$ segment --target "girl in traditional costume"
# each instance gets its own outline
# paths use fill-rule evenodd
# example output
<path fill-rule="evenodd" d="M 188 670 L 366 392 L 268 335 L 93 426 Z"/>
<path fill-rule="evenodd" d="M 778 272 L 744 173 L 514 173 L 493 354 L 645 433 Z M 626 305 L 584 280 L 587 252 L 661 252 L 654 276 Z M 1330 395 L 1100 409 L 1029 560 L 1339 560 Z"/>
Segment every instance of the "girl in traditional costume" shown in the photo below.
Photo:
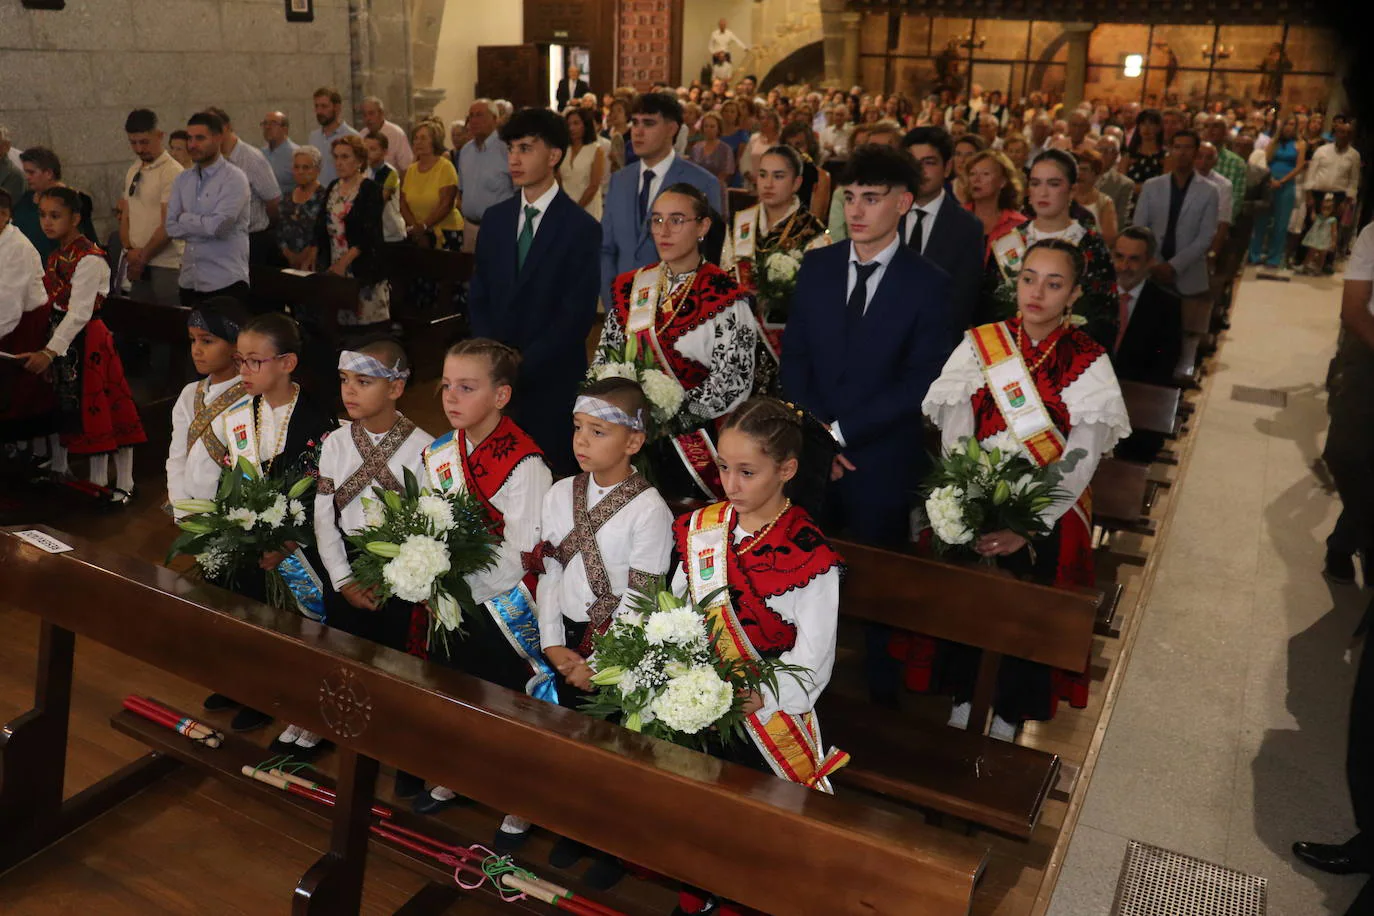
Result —
<path fill-rule="evenodd" d="M 473 337 L 455 344 L 446 354 L 441 384 L 442 405 L 453 430 L 436 439 L 424 452 L 424 486 L 442 494 L 461 487 L 483 505 L 501 542 L 492 566 L 465 577 L 480 612 L 464 616 L 462 635 L 453 634 L 444 646 L 428 646 L 432 659 L 493 683 L 552 703 L 558 703 L 554 671 L 543 655 L 534 596 L 535 578 L 525 571 L 524 555 L 533 553 L 541 540 L 540 513 L 553 478 L 535 441 L 504 414 L 520 367 L 517 351 L 494 340 Z M 429 814 L 472 802 L 445 787 L 436 786 L 415 800 L 415 812 Z M 531 825 L 526 820 L 507 815 L 494 841 L 498 852 L 507 853 L 523 845 Z M 411 622 L 412 649 L 422 651 L 429 631 L 427 615 L 422 609 Z"/>
<path fill-rule="evenodd" d="M 830 244 L 831 240 L 824 223 L 803 206 L 798 194 L 802 181 L 802 160 L 799 152 L 788 146 L 776 146 L 762 156 L 756 175 L 760 203 L 736 212 L 724 244 L 719 264 L 743 287 L 758 290 L 766 277 L 759 277 L 759 271 L 767 271 L 770 256 L 779 252 L 792 253 L 798 265 L 804 252 Z M 757 304 L 763 340 L 776 372 L 789 303 L 785 301 L 765 301 L 761 296 Z"/>
<path fill-rule="evenodd" d="M 1077 246 L 1063 239 L 1047 239 L 1032 245 L 1019 268 L 1016 287 L 1020 313 L 1015 318 L 971 329 L 949 359 L 923 402 L 924 413 L 940 428 L 943 450 L 955 448 L 963 437 L 975 436 L 982 443 L 1010 433 L 1030 458 L 1045 467 L 1061 461 L 1063 496 L 1040 514 L 1052 533 L 1034 544 L 1007 530 L 985 533 L 975 544 L 977 552 L 1016 574 L 1043 584 L 1064 587 L 1090 587 L 1094 584 L 1090 483 L 1100 458 L 1131 431 L 1127 413 L 1107 351 L 1068 319 L 1082 298 L 1083 254 Z M 993 736 L 1011 741 L 1022 720 L 1052 718 L 1057 698 L 1067 698 L 1076 708 L 1087 704 L 1087 680 L 1082 673 L 1056 672 L 1046 666 L 1008 657 L 1002 662 L 994 705 Z M 978 653 L 964 646 L 941 646 L 939 686 L 953 689 L 956 703 L 950 724 L 967 726 Z M 909 686 L 926 686 L 926 672 L 909 670 Z M 930 658 L 917 639 L 908 658 Z"/>
<path fill-rule="evenodd" d="M 240 328 L 249 322 L 247 311 L 238 300 L 226 295 L 206 300 L 192 309 L 187 320 L 192 362 L 201 379 L 185 386 L 173 407 L 171 440 L 166 463 L 168 497 L 171 505 L 186 499 L 212 499 L 215 495 L 228 455 L 227 445 L 216 433 L 214 422 L 222 413 L 243 399 L 247 393 L 234 360 L 235 349 Z"/>
<path fill-rule="evenodd" d="M 1110 254 L 1100 234 L 1072 217 L 1070 210 L 1073 188 L 1078 176 L 1077 163 L 1071 155 L 1059 150 L 1049 150 L 1037 157 L 1030 171 L 1028 198 L 1035 215 L 1033 220 L 993 240 L 977 317 L 977 324 L 1004 321 L 1016 315 L 1018 300 L 1018 282 L 1024 257 L 1031 246 L 1044 239 L 1061 239 L 1079 248 L 1085 263 L 1079 282 L 1081 294 L 1074 307 L 1074 322 L 1095 341 L 1109 349 L 1114 346 L 1119 322 L 1120 306 L 1116 290 L 1114 269 Z"/>
<path fill-rule="evenodd" d="M 110 498 L 120 504 L 129 502 L 134 488 L 132 446 L 147 441 L 111 333 L 98 315 L 111 279 L 104 252 L 81 231 L 82 201 L 78 192 L 60 185 L 41 192 L 38 202 L 42 231 L 58 246 L 49 256 L 43 281 L 48 297 L 48 340 L 41 350 L 22 354 L 26 369 L 37 376 L 51 373 L 56 394 L 61 437 L 52 441 L 52 470 L 60 475 L 68 471 L 68 453 L 90 456 L 89 480 L 103 488 L 108 484 L 108 455 L 114 452 L 116 479 Z"/>
<path fill-rule="evenodd" d="M 748 398 L 754 383 L 758 331 L 747 294 L 724 270 L 704 260 L 699 249 L 710 228 L 709 205 L 702 192 L 684 183 L 666 188 L 653 203 L 649 224 L 661 262 L 619 275 L 612 285 L 612 295 L 591 374 L 597 378 L 610 353 L 621 351 L 630 335 L 637 340 L 639 352 L 683 389 L 682 408 L 646 451 L 664 499 L 699 498 L 716 499 L 723 495 L 715 462 L 714 422 Z M 646 391 L 652 401 L 658 401 L 653 389 Z"/>
<path fill-rule="evenodd" d="M 801 412 L 771 397 L 752 397 L 723 423 L 719 445 L 720 476 L 729 499 L 679 517 L 673 525 L 678 567 L 671 586 L 676 594 L 688 590 L 725 634 L 716 649 L 732 657 L 773 658 L 802 670 L 778 676 L 777 692 L 753 693 L 747 701 L 749 741 L 714 745 L 714 755 L 829 793 L 828 775 L 848 762 L 848 755 L 824 745 L 814 708 L 829 679 L 834 664 L 842 561 L 808 513 L 787 497 L 789 483 L 796 479 L 805 440 Z M 738 914 L 742 910 L 696 890 L 684 889 L 676 913 Z"/>
<path fill-rule="evenodd" d="M 300 328 L 292 318 L 278 312 L 256 316 L 240 329 L 233 358 L 244 388 L 244 397 L 215 417 L 210 426 L 216 438 L 226 446 L 225 473 L 238 473 L 239 461 L 246 461 L 260 473 L 284 480 L 317 474 L 318 449 L 325 434 L 338 425 L 332 413 L 309 398 L 292 379 L 302 346 Z M 236 590 L 255 601 L 267 600 L 266 571 L 275 570 L 284 578 L 299 613 L 317 620 L 324 617 L 328 586 L 318 571 L 322 566 L 314 549 L 286 543 L 281 551 L 264 554 L 257 569 L 241 570 L 235 580 Z M 247 731 L 266 726 L 273 717 L 245 706 L 240 709 L 230 726 L 237 731 Z M 203 703 L 207 710 L 228 709 L 238 702 L 216 692 Z"/>

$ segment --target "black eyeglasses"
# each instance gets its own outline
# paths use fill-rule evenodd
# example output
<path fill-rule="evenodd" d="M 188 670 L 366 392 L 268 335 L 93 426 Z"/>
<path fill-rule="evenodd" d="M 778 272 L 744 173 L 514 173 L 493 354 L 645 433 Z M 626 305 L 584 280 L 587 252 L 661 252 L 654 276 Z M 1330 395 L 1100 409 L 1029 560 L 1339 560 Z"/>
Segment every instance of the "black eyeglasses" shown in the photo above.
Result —
<path fill-rule="evenodd" d="M 127 194 L 128 197 L 133 197 L 136 193 L 142 178 L 142 171 L 140 170 L 134 174 L 133 178 L 129 186 Z"/>

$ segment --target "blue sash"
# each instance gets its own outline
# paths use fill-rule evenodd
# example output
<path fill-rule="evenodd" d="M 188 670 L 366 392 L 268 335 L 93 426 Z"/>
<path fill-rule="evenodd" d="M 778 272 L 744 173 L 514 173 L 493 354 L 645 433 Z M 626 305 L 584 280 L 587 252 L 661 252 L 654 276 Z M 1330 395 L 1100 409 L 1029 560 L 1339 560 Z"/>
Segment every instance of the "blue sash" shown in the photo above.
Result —
<path fill-rule="evenodd" d="M 524 691 L 532 697 L 557 705 L 558 701 L 554 671 L 544 658 L 541 648 L 540 633 L 534 602 L 525 586 L 521 584 L 510 590 L 487 601 L 485 606 L 512 647 L 535 670 Z"/>
<path fill-rule="evenodd" d="M 326 622 L 326 611 L 322 581 L 305 556 L 300 548 L 285 558 L 277 568 L 302 615 L 315 621 Z"/>

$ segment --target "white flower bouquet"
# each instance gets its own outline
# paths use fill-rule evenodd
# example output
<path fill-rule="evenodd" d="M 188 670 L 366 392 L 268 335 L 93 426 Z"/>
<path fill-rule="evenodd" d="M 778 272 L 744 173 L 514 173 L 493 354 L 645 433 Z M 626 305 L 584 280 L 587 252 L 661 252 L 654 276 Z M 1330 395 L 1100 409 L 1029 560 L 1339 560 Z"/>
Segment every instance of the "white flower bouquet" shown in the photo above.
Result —
<path fill-rule="evenodd" d="M 633 594 L 632 610 L 615 618 L 605 633 L 595 638 L 590 660 L 596 692 L 582 711 L 601 718 L 618 718 L 624 727 L 688 747 L 704 748 L 712 730 L 723 740 L 746 739 L 744 704 L 748 694 L 766 689 L 776 692 L 778 674 L 797 676 L 801 669 L 774 661 L 758 663 L 724 660 L 715 647 L 723 632 L 712 629 L 705 611 L 685 598 L 662 589 L 652 596 Z"/>
<path fill-rule="evenodd" d="M 256 567 L 263 554 L 274 552 L 291 553 L 292 546 L 310 542 L 313 535 L 304 497 L 315 485 L 314 476 L 305 473 L 288 486 L 284 480 L 261 474 L 253 464 L 243 459 L 223 471 L 215 498 L 178 500 L 173 507 L 185 516 L 177 522 L 183 532 L 169 548 L 168 561 L 179 555 L 193 555 L 197 572 L 214 584 L 232 589 L 239 570 Z M 285 581 L 275 569 L 267 575 L 267 599 L 274 607 L 287 608 L 292 603 Z"/>
<path fill-rule="evenodd" d="M 685 392 L 677 381 L 658 367 L 652 355 L 640 349 L 636 336 L 628 335 L 623 347 L 604 348 L 599 360 L 589 371 L 587 381 L 591 382 L 613 377 L 623 378 L 640 383 L 651 406 L 646 429 L 649 440 L 664 434 L 687 432 L 702 424 L 688 417 L 684 417 L 683 405 Z"/>
<path fill-rule="evenodd" d="M 374 487 L 375 498 L 363 497 L 365 528 L 346 539 L 357 550 L 352 566 L 353 581 L 383 601 L 393 596 L 408 602 L 426 605 L 430 612 L 430 635 L 444 641 L 449 633 L 460 629 L 464 615 L 475 610 L 475 601 L 464 577 L 494 564 L 499 538 L 493 533 L 487 512 L 477 500 L 463 488 L 444 496 L 420 488 L 414 474 L 406 469 L 403 494 Z"/>
<path fill-rule="evenodd" d="M 782 324 L 786 322 L 796 285 L 796 279 L 802 263 L 804 251 L 779 249 L 760 254 L 754 277 L 762 320 L 772 324 Z"/>
<path fill-rule="evenodd" d="M 973 544 L 980 535 L 1007 529 L 1029 540 L 1045 537 L 1051 530 L 1040 514 L 1054 502 L 1068 495 L 1059 487 L 1063 471 L 1075 464 L 1082 451 L 1071 453 L 1063 462 L 1043 467 L 1032 461 L 1015 438 L 1003 431 L 981 446 L 975 437 L 966 437 L 937 463 L 924 487 L 924 508 L 937 552 L 972 554 Z"/>

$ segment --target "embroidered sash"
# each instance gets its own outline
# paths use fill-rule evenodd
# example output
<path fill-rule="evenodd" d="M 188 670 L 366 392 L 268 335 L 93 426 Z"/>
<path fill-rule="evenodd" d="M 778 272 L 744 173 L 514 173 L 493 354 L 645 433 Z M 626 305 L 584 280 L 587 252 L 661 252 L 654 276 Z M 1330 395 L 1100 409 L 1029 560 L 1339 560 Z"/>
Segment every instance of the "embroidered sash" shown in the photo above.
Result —
<path fill-rule="evenodd" d="M 659 272 L 667 269 L 666 264 L 651 268 L 642 268 L 635 274 L 625 329 L 627 335 L 635 335 L 643 352 L 652 353 L 658 368 L 676 381 L 685 389 L 689 389 L 666 355 L 656 329 L 656 320 L 659 309 Z M 724 494 L 716 462 L 716 452 L 714 444 L 703 428 L 673 437 L 674 449 L 686 468 L 693 482 L 707 499 L 720 499 Z"/>
<path fill-rule="evenodd" d="M 761 205 L 755 205 L 741 211 L 735 215 L 733 229 L 733 251 L 734 263 L 732 267 L 735 278 L 742 286 L 752 286 L 752 269 L 756 251 L 757 237 L 761 211 Z"/>
<path fill-rule="evenodd" d="M 591 473 L 581 473 L 573 481 L 573 528 L 555 550 L 555 558 L 566 569 L 574 557 L 581 555 L 587 581 L 595 597 L 594 603 L 587 609 L 590 623 L 577 650 L 584 657 L 590 655 L 593 636 L 605 633 L 621 597 L 613 592 L 596 537 L 600 529 L 639 495 L 651 487 L 642 474 L 634 473 L 607 494 L 592 508 L 588 510 L 588 494 Z"/>
<path fill-rule="evenodd" d="M 241 381 L 231 386 L 207 405 L 204 398 L 209 389 L 208 378 L 197 385 L 194 396 L 193 407 L 194 415 L 189 427 L 187 437 L 187 453 L 199 440 L 215 464 L 223 466 L 229 450 L 213 429 L 213 421 L 230 406 L 245 396 L 246 390 Z"/>
<path fill-rule="evenodd" d="M 1066 446 L 1065 437 L 1055 425 L 1040 396 L 1039 391 L 1016 343 L 1016 337 L 1006 322 L 998 322 L 970 329 L 968 334 L 990 395 L 1007 425 L 1008 432 L 1019 441 L 1027 454 L 1043 468 L 1061 459 Z M 1091 489 L 1086 487 L 1073 508 L 1082 515 L 1085 524 L 1091 524 Z"/>
<path fill-rule="evenodd" d="M 721 628 L 724 636 L 716 644 L 724 658 L 761 660 L 761 656 L 748 637 L 731 602 L 728 581 L 729 554 L 733 549 L 729 536 L 735 523 L 735 513 L 727 501 L 694 511 L 688 524 L 687 550 L 681 560 L 686 565 L 692 598 L 700 604 L 715 592 L 705 609 L 714 626 Z M 815 711 L 796 716 L 779 710 L 765 722 L 760 722 L 756 713 L 745 720 L 748 733 L 777 776 L 827 793 L 832 792 L 828 776 L 849 762 L 849 755 L 834 748 L 825 751 Z"/>
<path fill-rule="evenodd" d="M 558 698 L 554 671 L 543 655 L 535 602 L 528 587 L 522 583 L 507 592 L 490 599 L 484 605 L 512 648 L 532 668 L 532 674 L 525 687 L 525 691 L 529 696 L 557 705 Z"/>
<path fill-rule="evenodd" d="M 413 422 L 401 414 L 393 426 L 380 441 L 374 444 L 368 432 L 357 422 L 351 423 L 351 436 L 353 445 L 362 459 L 361 465 L 340 485 L 331 485 L 335 509 L 340 512 L 374 482 L 383 489 L 400 493 L 403 488 L 389 467 L 389 462 L 404 444 L 417 427 Z M 326 494 L 325 479 L 321 478 L 321 492 Z"/>
<path fill-rule="evenodd" d="M 245 458 L 255 467 L 260 467 L 254 396 L 248 396 L 229 407 L 224 413 L 224 427 L 227 433 L 226 446 L 226 466 L 236 465 L 240 458 Z"/>

